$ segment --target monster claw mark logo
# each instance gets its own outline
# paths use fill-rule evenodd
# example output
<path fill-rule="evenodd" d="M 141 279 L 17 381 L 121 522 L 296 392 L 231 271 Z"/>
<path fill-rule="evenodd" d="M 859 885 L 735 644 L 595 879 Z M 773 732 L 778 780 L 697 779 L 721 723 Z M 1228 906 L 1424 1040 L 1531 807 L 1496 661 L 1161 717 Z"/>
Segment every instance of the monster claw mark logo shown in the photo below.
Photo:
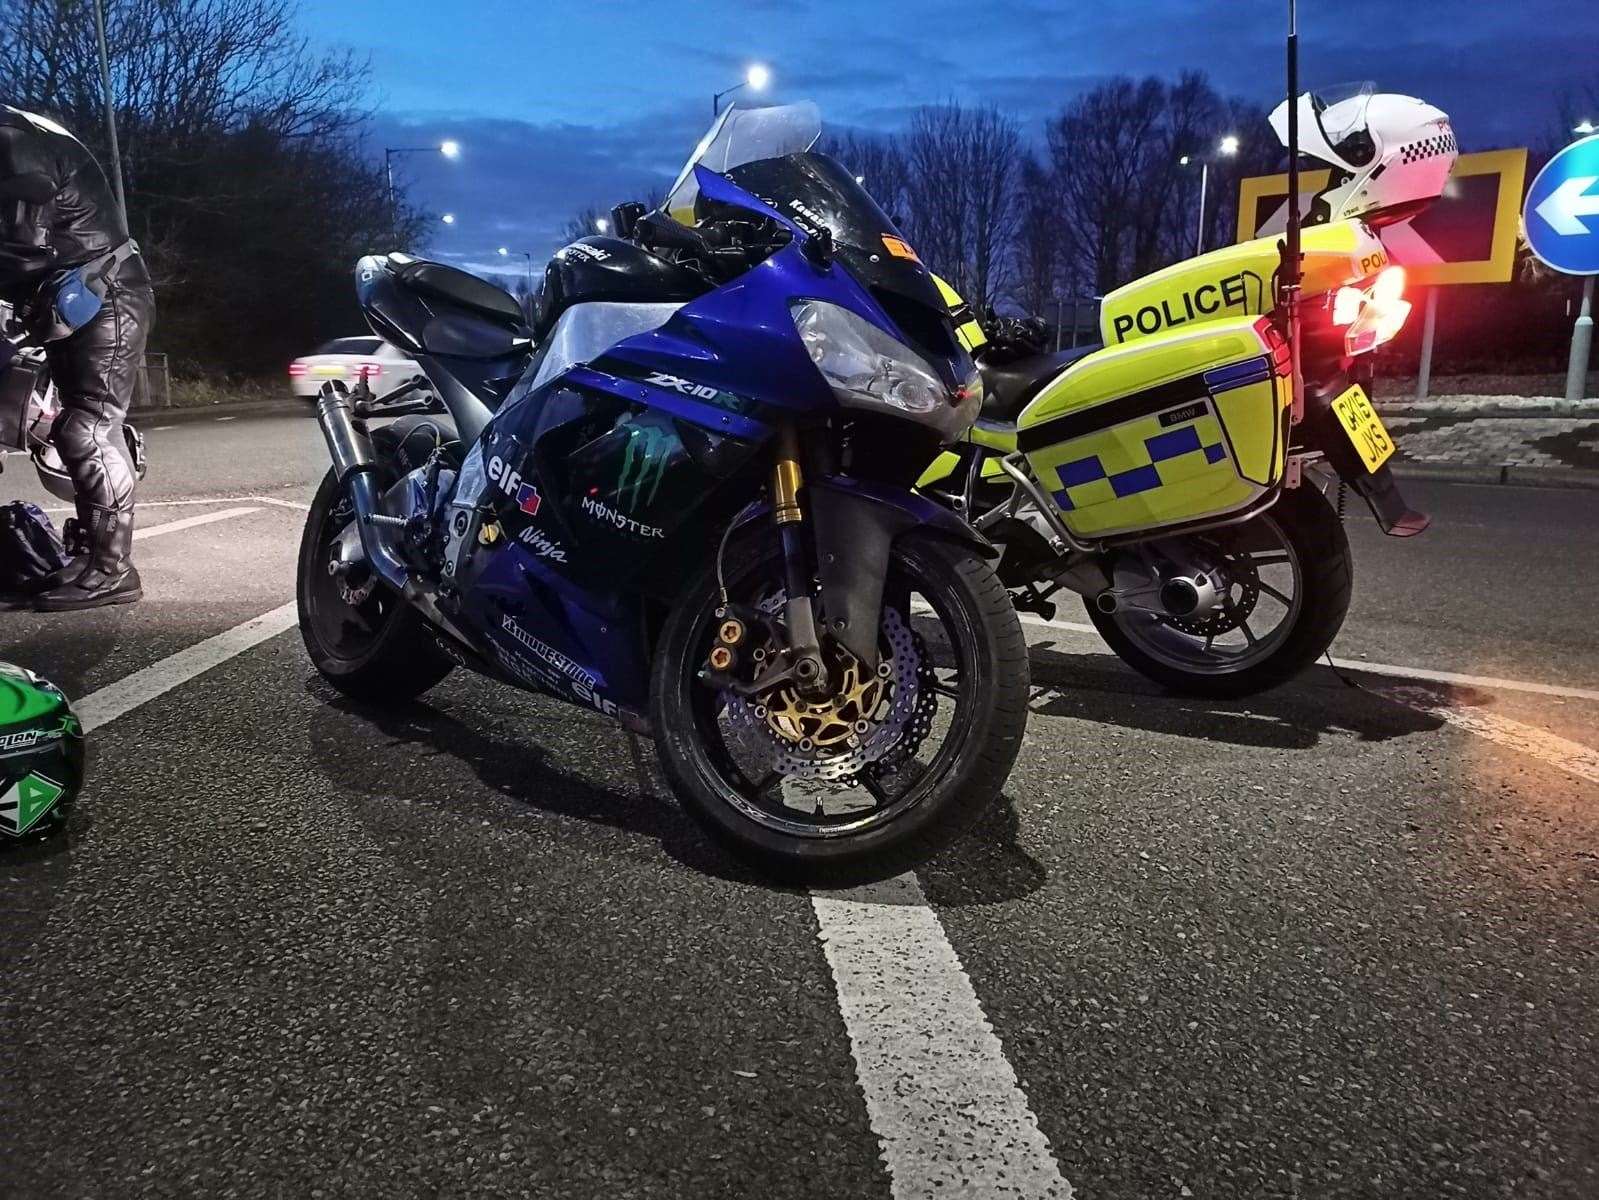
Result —
<path fill-rule="evenodd" d="M 646 504 L 653 503 L 676 439 L 673 433 L 657 426 L 639 424 L 630 429 L 617 484 L 616 497 L 618 503 L 631 510 L 636 508 L 641 496 Z"/>
<path fill-rule="evenodd" d="M 65 792 L 64 786 L 36 772 L 22 777 L 0 796 L 0 831 L 15 835 L 26 833 L 56 802 Z"/>

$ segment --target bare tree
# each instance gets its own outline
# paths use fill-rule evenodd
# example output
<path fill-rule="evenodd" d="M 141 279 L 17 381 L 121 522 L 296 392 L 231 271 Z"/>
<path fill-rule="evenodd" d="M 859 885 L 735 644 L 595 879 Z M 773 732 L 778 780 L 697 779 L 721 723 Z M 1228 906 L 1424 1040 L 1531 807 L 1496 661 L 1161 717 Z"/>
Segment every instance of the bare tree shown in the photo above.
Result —
<path fill-rule="evenodd" d="M 1016 184 L 1022 156 L 1020 132 L 1014 121 L 992 108 L 965 109 L 955 103 L 920 109 L 914 115 L 903 147 L 909 175 L 906 191 L 908 231 L 924 260 L 976 306 L 992 304 L 1006 281 L 1019 208 Z"/>
<path fill-rule="evenodd" d="M 1148 143 L 1155 136 L 1164 107 L 1164 87 L 1154 78 L 1139 82 L 1117 77 L 1076 99 L 1045 127 L 1051 162 L 1066 227 L 1072 232 L 1071 248 L 1083 275 L 1097 293 L 1108 292 L 1130 274 Z"/>
<path fill-rule="evenodd" d="M 1579 87 L 1562 90 L 1555 98 L 1555 124 L 1541 139 L 1538 147 L 1540 159 L 1546 160 L 1572 141 L 1576 135 L 1575 130 L 1580 123 L 1586 121 L 1591 125 L 1599 120 L 1599 78 Z"/>
<path fill-rule="evenodd" d="M 356 257 L 375 248 L 418 243 L 424 221 L 403 203 L 392 226 L 381 168 L 358 142 L 367 119 L 358 105 L 366 84 L 366 65 L 345 55 L 327 55 L 296 32 L 293 0 L 106 0 L 113 89 L 124 155 L 131 226 L 153 268 L 162 312 L 156 337 L 179 364 L 248 371 L 268 368 L 330 334 L 359 326 L 348 275 Z M 103 156 L 102 100 L 93 27 L 80 0 L 2 0 L 0 6 L 0 84 L 10 102 L 58 117 Z"/>
<path fill-rule="evenodd" d="M 1239 178 L 1273 168 L 1282 155 L 1261 111 L 1253 105 L 1222 99 L 1199 73 L 1187 73 L 1171 84 L 1154 78 L 1110 80 L 1075 100 L 1046 126 L 1051 171 L 1061 199 L 1063 218 L 1072 232 L 1070 265 L 1100 294 L 1134 278 L 1192 254 L 1199 221 L 1201 161 L 1209 163 L 1204 219 L 1206 247 L 1233 241 Z M 1240 139 L 1237 157 L 1218 154 L 1219 142 L 1228 134 Z"/>
<path fill-rule="evenodd" d="M 1014 274 L 1012 296 L 1027 314 L 1044 315 L 1061 288 L 1068 250 L 1056 187 L 1050 171 L 1030 154 L 1024 159 L 1020 174 L 1020 211 L 1015 242 Z"/>
<path fill-rule="evenodd" d="M 562 232 L 563 245 L 609 230 L 609 217 L 596 206 L 590 205 L 581 209 L 569 219 Z"/>
<path fill-rule="evenodd" d="M 892 137 L 847 131 L 842 134 L 826 138 L 819 147 L 820 151 L 836 159 L 854 175 L 896 225 L 901 224 L 901 216 L 904 211 L 909 171 L 903 150 Z"/>

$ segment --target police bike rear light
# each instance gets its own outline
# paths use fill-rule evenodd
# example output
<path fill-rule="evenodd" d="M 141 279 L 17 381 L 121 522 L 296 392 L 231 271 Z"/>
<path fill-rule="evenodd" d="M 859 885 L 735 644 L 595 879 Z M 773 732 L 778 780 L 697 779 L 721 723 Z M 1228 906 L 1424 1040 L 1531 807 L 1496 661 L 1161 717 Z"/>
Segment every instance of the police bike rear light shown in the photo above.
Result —
<path fill-rule="evenodd" d="M 1412 305 L 1403 299 L 1406 277 L 1403 267 L 1391 266 L 1380 272 L 1369 288 L 1343 287 L 1333 296 L 1332 321 L 1334 326 L 1348 328 L 1345 337 L 1345 354 L 1354 356 L 1372 351 L 1396 337 L 1408 318 Z"/>

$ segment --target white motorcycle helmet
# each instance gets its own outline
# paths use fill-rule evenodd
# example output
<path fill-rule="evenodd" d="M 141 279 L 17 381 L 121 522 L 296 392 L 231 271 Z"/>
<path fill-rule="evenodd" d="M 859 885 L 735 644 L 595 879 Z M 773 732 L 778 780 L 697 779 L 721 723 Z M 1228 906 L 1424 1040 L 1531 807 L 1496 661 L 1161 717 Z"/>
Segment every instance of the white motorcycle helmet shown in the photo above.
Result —
<path fill-rule="evenodd" d="M 70 503 L 74 501 L 75 491 L 71 478 L 56 448 L 50 440 L 55 421 L 61 411 L 52 386 L 47 388 L 34 394 L 25 417 L 24 431 L 33 462 L 42 486 L 56 498 Z M 125 455 L 137 479 L 142 481 L 148 471 L 143 435 L 131 425 L 124 423 L 123 428 Z"/>
<path fill-rule="evenodd" d="M 1314 224 L 1359 217 L 1369 225 L 1380 226 L 1406 219 L 1441 195 L 1459 150 L 1446 113 L 1424 101 L 1404 95 L 1374 92 L 1372 84 L 1357 84 L 1298 96 L 1299 141 L 1301 153 L 1327 163 L 1332 171 L 1328 186 L 1317 195 L 1305 222 Z M 1270 114 L 1270 125 L 1286 147 L 1288 102 L 1284 101 Z"/>

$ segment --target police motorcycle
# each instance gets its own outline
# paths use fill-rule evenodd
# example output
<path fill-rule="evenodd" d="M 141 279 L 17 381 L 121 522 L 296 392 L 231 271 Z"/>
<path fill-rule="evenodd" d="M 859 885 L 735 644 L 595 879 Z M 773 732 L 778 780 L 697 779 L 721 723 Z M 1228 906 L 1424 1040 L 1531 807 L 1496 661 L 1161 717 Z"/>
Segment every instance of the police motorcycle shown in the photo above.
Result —
<path fill-rule="evenodd" d="M 336 689 L 364 701 L 394 704 L 426 691 L 457 666 L 598 712 L 654 739 L 661 768 L 684 807 L 715 839 L 766 871 L 798 880 L 896 872 L 920 861 L 973 822 L 997 794 L 1018 755 L 1029 679 L 1019 621 L 989 565 L 994 550 L 949 509 L 912 490 L 936 452 L 967 429 L 981 403 L 981 382 L 929 275 L 885 215 L 842 166 L 811 149 L 821 129 L 814 105 L 726 111 L 696 148 L 660 211 L 618 205 L 613 236 L 586 236 L 554 255 L 529 326 L 517 301 L 479 278 L 398 253 L 360 260 L 358 297 L 373 331 L 413 355 L 450 415 L 409 412 L 407 399 L 328 384 L 318 398 L 318 418 L 333 463 L 308 513 L 298 568 L 299 625 L 313 664 Z"/>
<path fill-rule="evenodd" d="M 1296 236 L 1302 245 L 1294 322 L 1287 319 L 1284 242 L 1269 236 L 1208 252 L 1127 284 L 1103 298 L 1102 344 L 1046 354 L 1015 335 L 992 340 L 967 317 L 961 326 L 982 367 L 986 401 L 964 444 L 943 453 L 918 483 L 1005 548 L 998 570 L 1019 608 L 1052 618 L 1061 589 L 1081 594 L 1094 627 L 1123 661 L 1176 693 L 1220 698 L 1250 695 L 1286 681 L 1328 649 L 1344 621 L 1351 595 L 1352 561 L 1342 521 L 1347 486 L 1365 501 L 1380 527 L 1395 538 L 1420 534 L 1429 520 L 1404 503 L 1388 465 L 1396 444 L 1371 404 L 1372 351 L 1395 338 L 1409 315 L 1403 267 L 1393 264 L 1381 238 L 1384 227 L 1413 216 L 1441 194 L 1458 150 L 1446 114 L 1420 100 L 1359 87 L 1297 95 L 1296 134 L 1300 149 L 1332 169 Z M 1287 101 L 1269 119 L 1279 138 L 1290 145 Z M 1297 389 L 1291 324 L 1299 329 Z"/>

